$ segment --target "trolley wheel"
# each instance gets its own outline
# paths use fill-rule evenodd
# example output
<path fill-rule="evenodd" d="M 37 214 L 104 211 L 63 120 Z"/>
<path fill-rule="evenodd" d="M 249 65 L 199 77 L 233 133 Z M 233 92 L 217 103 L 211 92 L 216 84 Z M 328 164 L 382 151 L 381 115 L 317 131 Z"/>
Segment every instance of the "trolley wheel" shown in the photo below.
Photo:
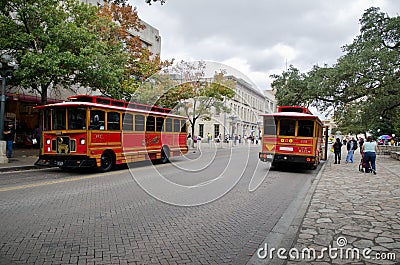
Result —
<path fill-rule="evenodd" d="M 99 168 L 99 171 L 103 172 L 107 172 L 114 168 L 115 164 L 115 162 L 114 155 L 109 151 L 104 151 L 101 157 L 101 164 Z"/>
<path fill-rule="evenodd" d="M 170 151 L 168 147 L 167 146 L 163 146 L 161 150 L 161 156 L 160 161 L 163 165 L 164 164 L 169 162 Z"/>

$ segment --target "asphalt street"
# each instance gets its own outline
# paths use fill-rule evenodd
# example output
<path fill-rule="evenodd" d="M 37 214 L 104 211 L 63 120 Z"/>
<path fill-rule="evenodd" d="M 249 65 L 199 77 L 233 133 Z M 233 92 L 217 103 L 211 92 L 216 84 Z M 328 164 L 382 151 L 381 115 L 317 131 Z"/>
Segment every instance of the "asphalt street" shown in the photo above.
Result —
<path fill-rule="evenodd" d="M 294 169 L 270 169 L 265 163 L 259 164 L 257 158 L 259 145 L 217 149 L 206 147 L 183 157 L 171 159 L 171 163 L 163 164 L 138 163 L 107 173 L 75 172 L 63 172 L 59 169 L 22 171 L 0 173 L 0 264 L 6 264 L 221 264 L 247 264 L 284 214 L 297 200 L 301 201 L 318 171 Z"/>

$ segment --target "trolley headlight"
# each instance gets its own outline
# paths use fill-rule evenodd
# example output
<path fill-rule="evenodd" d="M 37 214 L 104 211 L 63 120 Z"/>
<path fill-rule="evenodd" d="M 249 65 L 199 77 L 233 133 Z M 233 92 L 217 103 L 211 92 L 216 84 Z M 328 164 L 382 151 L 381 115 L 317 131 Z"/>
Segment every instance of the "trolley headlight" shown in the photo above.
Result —
<path fill-rule="evenodd" d="M 85 145 L 85 139 L 81 138 L 80 140 L 80 144 L 83 145 Z"/>
<path fill-rule="evenodd" d="M 50 145 L 51 141 L 50 139 L 46 139 L 46 144 L 49 145 Z"/>

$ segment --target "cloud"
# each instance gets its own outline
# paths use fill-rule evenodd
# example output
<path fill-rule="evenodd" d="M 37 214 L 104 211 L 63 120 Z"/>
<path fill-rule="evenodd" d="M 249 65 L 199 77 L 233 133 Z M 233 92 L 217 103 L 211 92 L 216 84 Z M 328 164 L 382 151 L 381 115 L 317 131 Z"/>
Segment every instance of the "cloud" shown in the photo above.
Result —
<path fill-rule="evenodd" d="M 377 6 L 392 16 L 398 15 L 400 8 L 400 1 L 380 0 L 338 0 L 334 1 L 296 0 L 274 1 L 270 0 L 256 1 L 228 0 L 169 0 L 162 6 L 155 4 L 149 6 L 142 0 L 134 0 L 140 17 L 153 26 L 159 29 L 162 37 L 162 45 L 161 56 L 165 59 L 175 58 L 179 60 L 208 60 L 235 64 L 239 71 L 256 77 L 256 84 L 262 89 L 270 88 L 270 81 L 268 77 L 271 73 L 280 74 L 285 70 L 286 63 L 291 64 L 305 72 L 311 69 L 313 65 L 334 64 L 342 54 L 342 46 L 350 43 L 359 33 L 359 20 L 366 9 L 372 6 Z"/>

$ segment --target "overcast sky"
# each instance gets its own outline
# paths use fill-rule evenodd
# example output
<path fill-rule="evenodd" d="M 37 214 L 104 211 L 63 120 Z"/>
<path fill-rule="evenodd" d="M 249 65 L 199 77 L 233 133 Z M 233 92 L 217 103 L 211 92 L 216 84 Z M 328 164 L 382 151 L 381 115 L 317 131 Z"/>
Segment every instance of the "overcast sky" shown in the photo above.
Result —
<path fill-rule="evenodd" d="M 130 0 L 132 5 L 137 6 L 139 17 L 160 31 L 162 44 L 161 49 L 161 59 L 172 59 L 189 61 L 202 60 L 223 63 L 240 71 L 250 78 L 261 90 L 270 89 L 270 74 L 280 74 L 286 69 L 286 65 L 292 64 L 303 72 L 309 71 L 313 65 L 334 64 L 339 57 L 343 55 L 341 47 L 346 44 L 350 44 L 359 33 L 360 28 L 359 20 L 366 9 L 372 6 L 380 7 L 382 12 L 388 13 L 390 17 L 400 15 L 400 0 L 260 0 L 256 1 L 246 0 L 167 0 L 165 4 L 154 3 L 150 6 L 144 3 L 144 0 Z"/>

